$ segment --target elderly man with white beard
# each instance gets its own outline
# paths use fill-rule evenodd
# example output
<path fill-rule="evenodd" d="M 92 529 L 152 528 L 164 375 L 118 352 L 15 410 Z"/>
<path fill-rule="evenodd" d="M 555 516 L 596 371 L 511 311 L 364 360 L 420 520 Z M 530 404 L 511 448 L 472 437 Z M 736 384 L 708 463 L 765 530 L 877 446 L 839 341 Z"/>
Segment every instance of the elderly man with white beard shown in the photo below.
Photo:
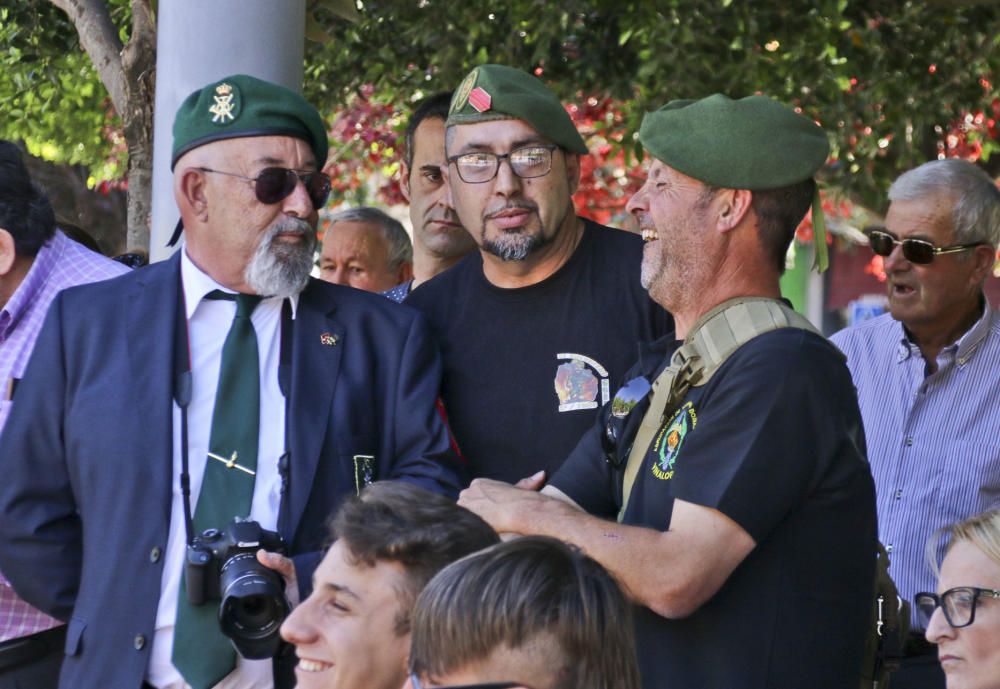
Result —
<path fill-rule="evenodd" d="M 435 409 L 441 362 L 420 316 L 379 296 L 310 279 L 318 213 L 329 193 L 329 179 L 319 171 L 327 155 L 326 129 L 317 111 L 293 91 L 244 75 L 234 75 L 193 92 L 180 107 L 175 120 L 172 168 L 185 241 L 173 258 L 111 282 L 66 291 L 53 303 L 0 445 L 7 475 L 0 490 L 0 563 L 19 595 L 51 616 L 70 621 L 60 687 L 254 688 L 291 685 L 292 656 L 280 642 L 278 626 L 291 605 L 306 597 L 326 536 L 325 520 L 341 501 L 375 480 L 398 478 L 447 495 L 457 493 L 448 434 Z M 250 574 L 264 606 L 246 605 L 241 619 L 220 611 L 219 592 L 229 596 L 222 566 Z"/>

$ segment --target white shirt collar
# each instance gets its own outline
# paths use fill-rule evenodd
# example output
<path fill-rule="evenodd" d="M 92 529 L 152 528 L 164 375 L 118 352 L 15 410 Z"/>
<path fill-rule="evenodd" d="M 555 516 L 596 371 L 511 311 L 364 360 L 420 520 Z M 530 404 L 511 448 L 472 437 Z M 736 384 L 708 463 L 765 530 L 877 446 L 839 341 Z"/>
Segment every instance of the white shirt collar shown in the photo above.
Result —
<path fill-rule="evenodd" d="M 190 258 L 186 250 L 186 245 L 182 245 L 180 250 L 182 254 L 181 261 L 181 280 L 185 301 L 185 317 L 190 320 L 198 306 L 207 294 L 215 290 L 236 294 L 234 290 L 224 287 L 197 266 Z M 295 294 L 290 298 L 293 320 L 296 316 L 299 294 Z M 267 297 L 263 303 L 273 300 L 281 301 L 276 297 Z"/>

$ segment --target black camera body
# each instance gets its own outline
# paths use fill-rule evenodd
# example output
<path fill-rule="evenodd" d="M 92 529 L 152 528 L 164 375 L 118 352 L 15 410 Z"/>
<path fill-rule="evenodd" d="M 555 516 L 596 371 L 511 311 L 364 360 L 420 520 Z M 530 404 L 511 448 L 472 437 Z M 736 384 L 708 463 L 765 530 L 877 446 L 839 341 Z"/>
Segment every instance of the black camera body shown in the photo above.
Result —
<path fill-rule="evenodd" d="M 283 540 L 278 533 L 264 529 L 256 522 L 237 518 L 225 530 L 209 529 L 196 536 L 186 550 L 185 582 L 188 599 L 192 605 L 200 606 L 209 601 L 220 600 L 218 617 L 222 632 L 230 638 L 237 651 L 245 658 L 260 659 L 274 657 L 281 644 L 279 632 L 281 624 L 291 610 L 284 593 L 284 581 L 281 575 L 258 562 L 256 552 L 260 549 L 281 553 L 285 552 Z"/>

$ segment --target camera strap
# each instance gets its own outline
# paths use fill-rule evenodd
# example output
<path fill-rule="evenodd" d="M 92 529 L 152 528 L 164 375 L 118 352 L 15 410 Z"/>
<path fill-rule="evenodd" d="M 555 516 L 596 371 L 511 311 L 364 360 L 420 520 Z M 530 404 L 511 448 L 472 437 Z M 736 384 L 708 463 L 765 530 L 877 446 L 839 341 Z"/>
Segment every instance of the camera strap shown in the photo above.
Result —
<path fill-rule="evenodd" d="M 175 315 L 174 340 L 174 360 L 173 364 L 174 380 L 173 399 L 181 413 L 181 471 L 179 479 L 182 496 L 186 541 L 189 546 L 193 543 L 194 535 L 189 466 L 188 409 L 192 398 L 193 390 L 189 326 L 186 314 L 186 298 L 182 282 Z M 283 443 L 285 447 L 278 461 L 278 469 L 281 482 L 281 500 L 279 509 L 278 530 L 283 531 L 283 523 L 287 509 L 285 505 L 290 472 L 289 431 L 291 384 L 291 347 L 293 322 L 290 299 L 285 299 L 282 304 L 278 374 L 279 387 L 284 399 L 285 413 Z"/>

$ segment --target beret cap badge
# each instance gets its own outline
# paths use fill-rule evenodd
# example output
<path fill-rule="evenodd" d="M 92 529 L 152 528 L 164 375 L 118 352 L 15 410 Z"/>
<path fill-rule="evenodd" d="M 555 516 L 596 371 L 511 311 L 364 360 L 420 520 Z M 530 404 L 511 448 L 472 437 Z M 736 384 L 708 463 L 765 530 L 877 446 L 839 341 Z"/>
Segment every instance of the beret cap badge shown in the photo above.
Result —
<path fill-rule="evenodd" d="M 213 123 L 224 125 L 234 121 L 239 113 L 239 92 L 230 84 L 225 82 L 220 84 L 215 88 L 214 103 L 209 109 L 209 113 L 213 115 L 212 120 Z"/>
<path fill-rule="evenodd" d="M 587 148 L 574 123 L 556 94 L 535 76 L 522 70 L 502 65 L 484 64 L 473 68 L 462 81 L 456 90 L 450 106 L 446 126 L 466 125 L 508 119 L 521 120 L 536 130 L 538 134 L 567 151 L 579 154 L 587 154 Z"/>
<path fill-rule="evenodd" d="M 231 138 L 270 136 L 287 136 L 303 140 L 310 146 L 318 167 L 326 162 L 328 150 L 327 128 L 317 110 L 298 93 L 281 85 L 248 75 L 233 74 L 203 86 L 187 96 L 178 108 L 174 121 L 171 169 L 175 167 L 179 159 L 189 151 L 212 142 Z"/>
<path fill-rule="evenodd" d="M 492 98 L 488 92 L 480 87 L 476 87 L 470 94 L 468 99 L 469 103 L 476 111 L 481 113 L 489 110 L 492 102 Z"/>
<path fill-rule="evenodd" d="M 479 70 L 477 66 L 464 79 L 456 91 L 453 98 L 450 109 L 450 113 L 458 111 L 466 105 L 470 94 L 476 83 Z"/>

